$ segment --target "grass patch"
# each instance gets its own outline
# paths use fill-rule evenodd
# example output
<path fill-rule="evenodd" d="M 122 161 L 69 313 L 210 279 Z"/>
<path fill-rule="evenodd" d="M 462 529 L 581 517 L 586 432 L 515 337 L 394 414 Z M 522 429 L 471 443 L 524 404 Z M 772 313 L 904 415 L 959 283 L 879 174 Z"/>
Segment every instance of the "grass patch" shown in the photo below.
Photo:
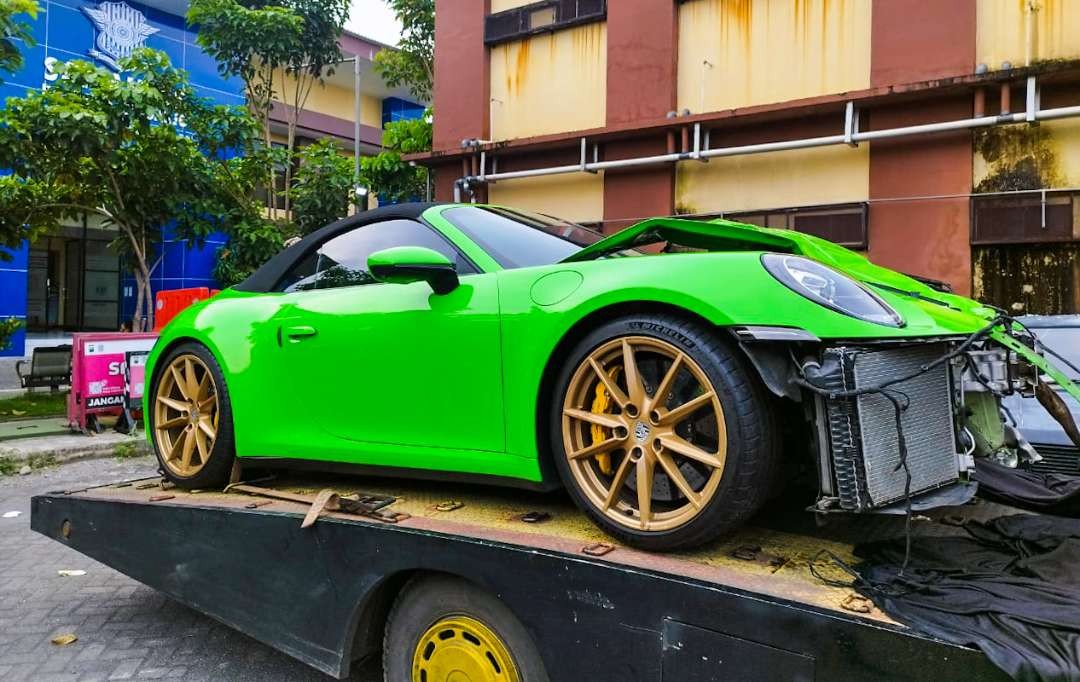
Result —
<path fill-rule="evenodd" d="M 25 394 L 10 398 L 0 399 L 0 421 L 6 421 L 39 417 L 62 416 L 66 415 L 68 390 L 55 392 L 46 391 Z"/>
<path fill-rule="evenodd" d="M 16 461 L 12 459 L 4 457 L 0 457 L 0 475 L 5 476 L 14 476 L 21 470 L 23 466 L 28 465 L 34 470 L 36 470 L 56 465 L 57 462 L 53 454 L 36 454 L 30 456 L 26 461 Z"/>
<path fill-rule="evenodd" d="M 30 465 L 32 469 L 39 469 L 56 465 L 57 462 L 53 454 L 36 454 L 29 456 L 26 463 Z"/>
<path fill-rule="evenodd" d="M 144 441 L 135 441 L 118 443 L 114 448 L 114 456 L 119 459 L 137 458 L 148 454 L 148 450 Z"/>

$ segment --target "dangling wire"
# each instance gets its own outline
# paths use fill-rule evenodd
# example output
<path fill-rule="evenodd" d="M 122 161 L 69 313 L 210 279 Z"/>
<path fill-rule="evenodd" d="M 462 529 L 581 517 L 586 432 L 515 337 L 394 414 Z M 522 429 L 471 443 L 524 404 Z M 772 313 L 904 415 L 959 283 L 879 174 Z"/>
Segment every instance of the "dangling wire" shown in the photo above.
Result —
<path fill-rule="evenodd" d="M 893 393 L 898 393 L 907 399 L 906 395 L 896 389 L 888 390 L 893 386 L 913 379 L 926 373 L 966 352 L 970 347 L 988 335 L 995 327 L 1004 324 L 1006 329 L 1010 329 L 1011 318 L 1000 312 L 990 323 L 970 335 L 950 351 L 927 363 L 920 366 L 916 371 L 886 380 L 875 386 L 866 386 L 853 389 L 836 390 L 819 386 L 807 379 L 798 363 L 795 366 L 800 375 L 794 379 L 796 384 L 814 393 L 832 400 L 843 398 L 852 398 L 873 394 L 881 395 L 892 403 L 897 432 L 899 461 L 893 472 L 903 469 L 905 477 L 904 499 L 905 507 L 905 555 L 900 572 L 901 576 L 909 564 L 912 542 L 911 530 L 912 512 L 911 488 L 912 476 L 907 460 L 908 454 L 907 443 L 902 422 L 902 416 L 911 400 L 904 403 Z"/>

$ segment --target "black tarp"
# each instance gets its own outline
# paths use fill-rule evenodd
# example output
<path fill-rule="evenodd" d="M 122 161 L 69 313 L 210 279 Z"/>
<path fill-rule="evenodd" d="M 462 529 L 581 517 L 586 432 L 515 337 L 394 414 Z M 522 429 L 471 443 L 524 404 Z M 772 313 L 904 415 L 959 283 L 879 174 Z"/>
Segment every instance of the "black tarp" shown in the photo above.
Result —
<path fill-rule="evenodd" d="M 977 647 L 1015 680 L 1047 681 L 1080 680 L 1080 520 L 1053 516 L 1023 514 L 1000 517 L 987 523 L 967 522 L 967 536 L 914 537 L 906 568 L 904 538 L 858 546 L 855 553 L 860 557 L 858 589 L 887 614 L 915 630 L 955 643 Z"/>
<path fill-rule="evenodd" d="M 1052 474 L 1043 474 L 1006 467 L 987 459 L 979 459 L 973 477 L 979 484 L 979 496 L 1014 506 L 1064 516 L 1080 516 L 1080 476 L 1072 476 Z"/>

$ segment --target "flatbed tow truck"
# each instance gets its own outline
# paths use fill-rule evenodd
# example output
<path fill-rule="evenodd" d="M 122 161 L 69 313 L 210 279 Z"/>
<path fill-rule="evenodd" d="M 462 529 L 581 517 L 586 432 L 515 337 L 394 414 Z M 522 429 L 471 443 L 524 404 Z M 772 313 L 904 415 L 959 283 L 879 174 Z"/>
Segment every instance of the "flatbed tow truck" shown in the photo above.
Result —
<path fill-rule="evenodd" d="M 658 555 L 615 546 L 562 496 L 455 484 L 366 478 L 288 476 L 231 486 L 226 492 L 180 490 L 155 478 L 45 494 L 32 499 L 32 528 L 331 676 L 344 679 L 358 660 L 380 655 L 399 595 L 409 586 L 458 580 L 494 599 L 517 617 L 551 681 L 590 680 L 1008 680 L 980 651 L 925 637 L 890 619 L 852 589 L 825 583 L 819 576 L 840 580 L 849 577 L 832 561 L 818 555 L 823 548 L 851 562 L 853 542 L 901 534 L 904 518 L 876 516 L 847 517 L 822 525 L 800 505 L 784 502 L 733 536 L 697 551 Z M 963 508 L 973 516 L 998 515 L 1006 508 L 982 502 Z M 920 533 L 949 533 L 951 525 L 929 521 L 917 524 Z"/>

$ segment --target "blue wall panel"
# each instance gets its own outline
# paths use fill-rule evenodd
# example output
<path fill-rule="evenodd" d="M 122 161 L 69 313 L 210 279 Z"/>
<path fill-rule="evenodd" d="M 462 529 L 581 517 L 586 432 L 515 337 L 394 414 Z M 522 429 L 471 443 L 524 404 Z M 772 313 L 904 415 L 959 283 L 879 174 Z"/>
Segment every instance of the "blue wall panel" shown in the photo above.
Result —
<path fill-rule="evenodd" d="M 395 97 L 389 97 L 383 100 L 383 105 L 382 122 L 384 126 L 390 122 L 402 120 L 411 120 L 420 118 L 424 114 L 425 110 L 424 106 L 410 101 Z"/>
<path fill-rule="evenodd" d="M 0 259 L 0 319 L 16 318 L 25 320 L 27 309 L 27 288 L 28 284 L 27 269 L 29 250 L 25 241 L 16 249 L 1 249 L 10 259 Z M 0 357 L 6 356 L 23 357 L 25 342 L 25 330 L 21 330 L 11 340 L 6 348 L 0 348 Z"/>

